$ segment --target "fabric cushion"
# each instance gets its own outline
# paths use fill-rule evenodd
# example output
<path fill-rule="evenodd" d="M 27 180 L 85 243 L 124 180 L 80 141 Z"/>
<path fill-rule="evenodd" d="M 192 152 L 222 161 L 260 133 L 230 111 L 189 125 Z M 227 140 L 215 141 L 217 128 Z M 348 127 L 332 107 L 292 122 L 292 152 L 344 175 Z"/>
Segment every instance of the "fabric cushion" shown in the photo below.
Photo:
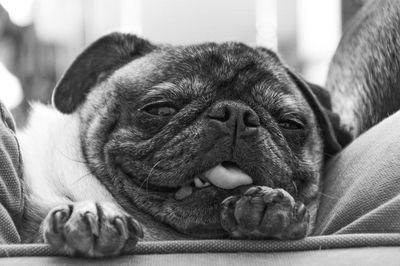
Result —
<path fill-rule="evenodd" d="M 227 253 L 250 252 L 259 253 L 303 251 L 308 250 L 320 250 L 344 248 L 356 248 L 372 246 L 389 247 L 396 246 L 400 246 L 400 234 L 349 234 L 325 236 L 315 236 L 296 241 L 262 240 L 189 240 L 170 241 L 139 242 L 135 249 L 126 254 L 142 255 L 149 254 L 173 254 L 196 253 Z M 0 256 L 59 256 L 64 254 L 60 251 L 52 248 L 45 244 L 16 244 L 12 245 L 0 245 Z"/>
<path fill-rule="evenodd" d="M 22 168 L 21 157 L 17 140 L 15 134 L 15 126 L 12 118 L 0 101 L 0 243 L 17 243 L 21 241 L 17 229 L 22 218 L 23 204 L 23 194 L 21 182 L 22 174 Z"/>
<path fill-rule="evenodd" d="M 397 112 L 366 132 L 356 139 L 351 144 L 328 163 L 324 177 L 324 189 L 321 196 L 316 229 L 314 235 L 361 233 L 400 233 L 400 112 Z"/>
<path fill-rule="evenodd" d="M 173 266 L 190 266 L 205 265 L 228 266 L 244 265 L 248 266 L 252 265 L 259 266 L 278 265 L 282 266 L 286 265 L 291 266 L 330 266 L 345 265 L 352 266 L 356 265 L 371 266 L 381 265 L 388 266 L 398 266 L 400 259 L 400 252 L 398 247 L 374 247 L 376 248 L 341 249 L 319 250 L 312 251 L 292 252 L 249 253 L 206 253 L 196 254 L 190 253 L 145 255 L 123 256 L 115 258 L 98 259 L 94 260 L 76 258 L 54 257 L 12 257 L 0 259 L 0 264 L 9 266 L 14 265 L 28 265 L 32 266 L 59 265 L 102 265 L 106 266 L 111 265 L 160 266 L 158 265 Z"/>

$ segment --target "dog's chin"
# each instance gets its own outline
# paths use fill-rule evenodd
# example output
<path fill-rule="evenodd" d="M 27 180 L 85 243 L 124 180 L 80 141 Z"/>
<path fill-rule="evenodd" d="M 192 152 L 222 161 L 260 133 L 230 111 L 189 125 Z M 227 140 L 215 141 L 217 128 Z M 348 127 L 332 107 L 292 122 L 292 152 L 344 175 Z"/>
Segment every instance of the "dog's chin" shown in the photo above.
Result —
<path fill-rule="evenodd" d="M 224 199 L 234 194 L 234 190 L 224 190 L 213 186 L 198 189 L 194 188 L 192 194 L 181 200 L 177 200 L 174 196 L 170 196 L 164 203 L 159 216 L 163 221 L 173 227 L 180 232 L 194 237 L 205 238 L 221 238 L 227 236 L 225 231 L 222 229 L 220 221 L 221 203 Z"/>
<path fill-rule="evenodd" d="M 183 198 L 177 199 L 177 195 L 182 188 L 178 189 L 162 188 L 149 185 L 145 188 L 137 188 L 139 193 L 135 196 L 135 202 L 140 202 L 137 207 L 153 216 L 158 220 L 172 227 L 179 232 L 195 238 L 223 238 L 228 236 L 226 232 L 222 229 L 220 221 L 221 206 L 221 202 L 228 197 L 241 194 L 249 186 L 243 186 L 232 189 L 222 189 L 212 185 L 200 188 L 194 186 L 190 188 L 192 192 Z"/>
<path fill-rule="evenodd" d="M 141 211 L 149 214 L 162 223 L 167 225 L 179 232 L 194 238 L 223 238 L 228 236 L 221 226 L 221 203 L 227 198 L 231 196 L 240 196 L 250 187 L 256 185 L 262 185 L 274 188 L 276 184 L 264 175 L 249 171 L 246 165 L 240 164 L 230 161 L 223 161 L 216 167 L 230 169 L 229 174 L 222 174 L 225 178 L 235 174 L 238 176 L 251 178 L 251 182 L 243 181 L 243 179 L 239 185 L 227 186 L 222 183 L 216 182 L 213 175 L 209 174 L 216 166 L 206 167 L 202 169 L 194 168 L 191 172 L 196 172 L 201 174 L 189 174 L 187 178 L 180 179 L 176 179 L 174 183 L 167 183 L 160 179 L 147 180 L 146 175 L 139 179 L 135 174 L 139 171 L 133 171 L 131 167 L 124 167 L 120 164 L 120 169 L 123 174 L 119 179 L 124 180 L 124 193 L 136 207 Z M 290 182 L 284 186 L 278 186 L 291 191 L 292 182 Z M 217 175 L 219 181 L 221 181 L 221 175 Z M 177 172 L 175 176 L 179 176 Z M 174 174 L 167 174 L 174 176 Z"/>

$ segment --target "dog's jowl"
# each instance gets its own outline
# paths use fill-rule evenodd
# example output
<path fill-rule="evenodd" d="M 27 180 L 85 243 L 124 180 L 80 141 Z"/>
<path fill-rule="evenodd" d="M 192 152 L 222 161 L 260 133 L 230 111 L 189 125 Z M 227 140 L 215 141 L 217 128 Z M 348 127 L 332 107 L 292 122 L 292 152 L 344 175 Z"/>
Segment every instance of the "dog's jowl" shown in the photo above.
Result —
<path fill-rule="evenodd" d="M 68 253 L 94 257 L 115 255 L 132 249 L 139 240 L 214 238 L 296 239 L 305 237 L 311 230 L 320 182 L 320 171 L 325 158 L 338 152 L 344 144 L 341 137 L 346 134 L 338 127 L 338 117 L 330 111 L 330 96 L 321 88 L 306 82 L 286 67 L 275 53 L 263 48 L 253 48 L 240 43 L 208 43 L 190 46 L 158 46 L 132 35 L 114 33 L 99 39 L 78 56 L 56 86 L 53 96 L 53 107 L 34 106 L 29 126 L 19 134 L 25 167 L 27 209 L 21 233 L 26 242 L 46 242 Z"/>

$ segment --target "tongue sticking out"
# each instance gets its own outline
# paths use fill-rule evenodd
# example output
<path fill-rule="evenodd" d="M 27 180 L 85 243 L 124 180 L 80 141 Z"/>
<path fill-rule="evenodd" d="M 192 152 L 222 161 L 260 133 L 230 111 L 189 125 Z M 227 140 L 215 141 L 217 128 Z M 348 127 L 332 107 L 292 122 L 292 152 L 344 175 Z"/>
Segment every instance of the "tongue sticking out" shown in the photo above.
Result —
<path fill-rule="evenodd" d="M 224 189 L 233 189 L 239 186 L 252 184 L 253 182 L 250 176 L 249 176 L 239 169 L 235 163 L 224 162 L 220 164 L 205 172 L 201 177 L 195 177 L 194 182 L 195 187 L 199 188 L 206 187 L 210 185 L 210 183 L 217 187 Z M 180 188 L 175 194 L 175 200 L 182 200 L 190 196 L 193 192 L 193 186 L 185 185 Z"/>
<path fill-rule="evenodd" d="M 204 176 L 207 181 L 211 183 L 215 186 L 224 189 L 231 189 L 235 188 L 239 186 L 252 184 L 253 182 L 250 176 L 249 176 L 238 168 L 235 164 L 229 163 L 224 163 L 218 165 L 204 173 Z"/>

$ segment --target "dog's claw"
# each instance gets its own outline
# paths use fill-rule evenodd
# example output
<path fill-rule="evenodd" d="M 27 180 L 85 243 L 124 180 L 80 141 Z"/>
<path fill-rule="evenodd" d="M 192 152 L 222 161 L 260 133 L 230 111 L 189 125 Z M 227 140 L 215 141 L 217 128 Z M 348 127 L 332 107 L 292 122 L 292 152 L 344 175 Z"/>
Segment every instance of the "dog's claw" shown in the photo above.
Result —
<path fill-rule="evenodd" d="M 142 227 L 134 218 L 130 217 L 128 217 L 128 225 L 129 231 L 139 238 L 143 238 L 144 237 L 144 233 Z"/>
<path fill-rule="evenodd" d="M 98 232 L 100 231 L 99 227 L 98 220 L 97 216 L 92 213 L 88 212 L 87 211 L 84 215 L 84 217 L 89 226 L 89 227 L 91 231 L 94 236 L 98 237 L 100 233 Z"/>
<path fill-rule="evenodd" d="M 274 189 L 267 187 L 255 186 L 250 188 L 244 193 L 242 197 L 229 197 L 222 202 L 221 221 L 222 226 L 232 237 L 239 238 L 265 238 L 288 239 L 297 239 L 305 237 L 308 230 L 309 214 L 303 203 L 295 201 L 289 193 L 282 189 Z"/>
<path fill-rule="evenodd" d="M 304 217 L 306 214 L 307 210 L 304 204 L 300 202 L 296 202 L 296 204 L 294 208 L 295 210 L 296 217 Z"/>
<path fill-rule="evenodd" d="M 64 250 L 67 254 L 74 255 L 79 255 L 91 257 L 100 257 L 117 255 L 126 250 L 133 248 L 139 239 L 143 237 L 143 232 L 139 223 L 130 216 L 110 203 L 104 203 L 98 204 L 91 202 L 79 202 L 69 205 L 61 206 L 51 210 L 43 222 L 44 240 L 54 247 Z"/>
<path fill-rule="evenodd" d="M 65 209 L 56 211 L 52 214 L 53 230 L 58 233 L 62 231 L 63 227 L 67 221 L 70 216 L 69 208 Z"/>
<path fill-rule="evenodd" d="M 259 192 L 260 190 L 261 192 L 261 188 L 258 186 L 254 186 L 252 187 L 251 187 L 247 190 L 244 192 L 245 197 L 246 196 L 247 196 L 255 194 Z"/>
<path fill-rule="evenodd" d="M 235 203 L 237 201 L 238 197 L 234 196 L 231 196 L 222 201 L 221 206 L 224 207 L 228 207 Z"/>

